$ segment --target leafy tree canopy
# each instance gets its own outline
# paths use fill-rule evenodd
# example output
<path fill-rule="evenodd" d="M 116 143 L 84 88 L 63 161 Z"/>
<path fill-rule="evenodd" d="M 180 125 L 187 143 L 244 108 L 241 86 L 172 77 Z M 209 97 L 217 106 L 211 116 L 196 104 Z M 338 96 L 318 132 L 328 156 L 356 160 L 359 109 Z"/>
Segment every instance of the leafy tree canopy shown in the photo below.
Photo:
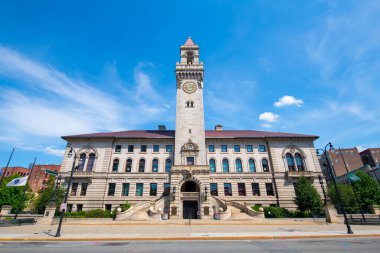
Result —
<path fill-rule="evenodd" d="M 20 211 L 24 209 L 27 205 L 28 202 L 31 198 L 33 194 L 32 193 L 30 188 L 28 186 L 25 196 L 23 196 L 24 188 L 24 186 L 17 186 L 7 187 L 6 185 L 11 181 L 16 178 L 21 177 L 18 173 L 9 177 L 5 178 L 0 186 L 0 206 L 7 205 L 11 205 L 12 207 L 12 213 L 14 213 L 18 210 Z"/>
<path fill-rule="evenodd" d="M 295 192 L 296 196 L 294 200 L 294 201 L 297 206 L 299 211 L 303 212 L 307 211 L 315 213 L 317 213 L 321 212 L 322 208 L 322 202 L 320 196 L 315 188 L 311 183 L 310 181 L 305 178 L 306 177 L 301 176 L 295 185 Z"/>

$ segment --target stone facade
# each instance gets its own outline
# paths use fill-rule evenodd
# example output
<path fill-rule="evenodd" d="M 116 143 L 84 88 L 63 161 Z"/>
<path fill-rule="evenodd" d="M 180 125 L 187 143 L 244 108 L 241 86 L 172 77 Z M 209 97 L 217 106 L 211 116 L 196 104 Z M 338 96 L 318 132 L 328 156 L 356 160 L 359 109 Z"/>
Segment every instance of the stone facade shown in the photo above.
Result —
<path fill-rule="evenodd" d="M 313 142 L 318 136 L 297 134 L 265 132 L 249 130 L 223 130 L 221 125 L 214 130 L 204 130 L 203 90 L 203 65 L 199 60 L 199 47 L 189 38 L 181 49 L 181 61 L 176 65 L 177 85 L 176 130 L 141 130 L 68 136 L 62 137 L 68 142 L 64 155 L 60 174 L 66 177 L 66 183 L 73 165 L 76 170 L 73 175 L 73 183 L 68 203 L 71 210 L 106 209 L 113 209 L 128 201 L 136 210 L 155 205 L 160 207 L 149 209 L 156 214 L 160 210 L 168 215 L 170 219 L 195 218 L 212 218 L 219 213 L 228 217 L 227 204 L 243 209 L 252 205 L 279 205 L 286 208 L 295 209 L 294 198 L 294 184 L 302 174 L 310 179 L 322 196 L 322 192 L 318 180 L 321 171 Z M 71 148 L 75 152 L 70 155 Z"/>

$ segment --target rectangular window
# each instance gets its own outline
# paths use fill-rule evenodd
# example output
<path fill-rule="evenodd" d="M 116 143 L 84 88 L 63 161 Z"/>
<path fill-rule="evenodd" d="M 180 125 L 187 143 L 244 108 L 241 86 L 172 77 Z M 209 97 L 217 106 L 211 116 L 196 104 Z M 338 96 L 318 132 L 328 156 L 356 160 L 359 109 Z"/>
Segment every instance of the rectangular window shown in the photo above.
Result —
<path fill-rule="evenodd" d="M 170 186 L 171 188 L 170 183 L 164 183 L 164 190 L 163 195 L 165 196 L 169 196 L 170 194 Z"/>
<path fill-rule="evenodd" d="M 265 183 L 266 188 L 267 196 L 274 196 L 273 184 L 271 183 Z"/>
<path fill-rule="evenodd" d="M 232 196 L 232 190 L 231 183 L 224 183 L 224 195 L 227 196 Z"/>
<path fill-rule="evenodd" d="M 107 211 L 111 211 L 112 209 L 112 204 L 106 204 L 105 207 L 106 212 Z"/>
<path fill-rule="evenodd" d="M 140 153 L 141 152 L 142 153 L 146 153 L 147 147 L 146 145 L 141 145 Z"/>
<path fill-rule="evenodd" d="M 209 152 L 215 152 L 215 149 L 214 145 L 209 145 L 208 148 Z"/>
<path fill-rule="evenodd" d="M 122 186 L 122 191 L 121 195 L 124 196 L 128 196 L 129 194 L 129 190 L 130 184 L 128 183 L 123 183 Z"/>
<path fill-rule="evenodd" d="M 210 191 L 211 195 L 216 196 L 218 196 L 218 192 L 217 183 L 210 183 Z"/>
<path fill-rule="evenodd" d="M 234 145 L 234 152 L 240 152 L 240 145 Z"/>
<path fill-rule="evenodd" d="M 82 210 L 83 208 L 83 204 L 77 204 L 77 212 L 83 211 Z"/>
<path fill-rule="evenodd" d="M 81 187 L 81 191 L 80 196 L 86 196 L 87 189 L 88 185 L 88 183 L 82 183 Z"/>
<path fill-rule="evenodd" d="M 157 183 L 151 183 L 150 186 L 150 196 L 157 196 Z"/>
<path fill-rule="evenodd" d="M 116 183 L 109 183 L 108 192 L 108 196 L 114 196 L 115 194 Z"/>
<path fill-rule="evenodd" d="M 260 196 L 260 192 L 259 183 L 252 183 L 252 190 L 253 196 Z"/>
<path fill-rule="evenodd" d="M 133 153 L 134 151 L 134 145 L 128 145 L 128 151 L 129 153 Z"/>
<path fill-rule="evenodd" d="M 253 149 L 252 145 L 247 145 L 246 147 L 246 151 L 251 153 L 252 151 L 253 153 Z"/>
<path fill-rule="evenodd" d="M 73 183 L 72 186 L 71 192 L 70 196 L 76 196 L 78 187 L 78 183 Z"/>
<path fill-rule="evenodd" d="M 115 145 L 115 151 L 116 153 L 120 153 L 121 151 L 121 147 L 123 146 L 119 145 Z"/>
<path fill-rule="evenodd" d="M 166 151 L 167 153 L 171 153 L 172 151 L 172 145 L 166 145 Z"/>
<path fill-rule="evenodd" d="M 186 157 L 187 165 L 194 165 L 194 157 Z"/>
<path fill-rule="evenodd" d="M 73 204 L 67 204 L 67 212 L 72 212 L 72 210 Z"/>
<path fill-rule="evenodd" d="M 159 151 L 159 145 L 153 145 L 153 151 L 154 153 L 158 153 Z"/>
<path fill-rule="evenodd" d="M 259 145 L 259 152 L 266 152 L 266 146 L 264 145 Z"/>
<path fill-rule="evenodd" d="M 227 145 L 221 145 L 221 152 L 222 152 L 226 153 L 227 151 Z"/>
<path fill-rule="evenodd" d="M 246 192 L 245 183 L 238 183 L 238 192 L 239 196 L 246 196 Z"/>
<path fill-rule="evenodd" d="M 143 196 L 143 183 L 136 183 L 136 196 Z"/>

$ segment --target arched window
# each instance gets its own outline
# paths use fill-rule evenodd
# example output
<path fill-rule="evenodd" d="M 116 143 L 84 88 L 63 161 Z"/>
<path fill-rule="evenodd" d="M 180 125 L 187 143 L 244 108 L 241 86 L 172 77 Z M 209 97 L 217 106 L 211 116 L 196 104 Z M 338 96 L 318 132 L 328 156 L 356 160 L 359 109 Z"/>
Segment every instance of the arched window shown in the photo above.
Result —
<path fill-rule="evenodd" d="M 242 172 L 243 171 L 242 167 L 242 163 L 240 159 L 236 159 L 235 162 L 236 168 L 236 172 Z"/>
<path fill-rule="evenodd" d="M 216 170 L 215 159 L 211 159 L 209 160 L 210 172 L 216 172 Z"/>
<path fill-rule="evenodd" d="M 93 153 L 92 152 L 89 156 L 89 158 L 87 166 L 86 171 L 90 172 L 92 171 L 95 159 L 95 154 Z"/>
<path fill-rule="evenodd" d="M 302 157 L 299 153 L 296 153 L 295 156 L 296 163 L 298 171 L 303 171 L 305 170 L 303 162 Z"/>
<path fill-rule="evenodd" d="M 139 172 L 144 172 L 145 170 L 145 160 L 144 159 L 140 159 L 139 164 Z"/>
<path fill-rule="evenodd" d="M 169 173 L 171 170 L 172 163 L 171 159 L 166 159 L 165 164 L 165 172 Z"/>
<path fill-rule="evenodd" d="M 255 163 L 253 159 L 251 159 L 253 158 L 249 159 L 248 164 L 249 162 L 249 171 L 253 173 L 254 172 L 256 172 Z"/>
<path fill-rule="evenodd" d="M 118 172 L 119 160 L 118 159 L 114 159 L 113 161 L 112 172 Z"/>
<path fill-rule="evenodd" d="M 126 172 L 131 172 L 132 168 L 132 159 L 127 159 L 126 164 Z"/>
<path fill-rule="evenodd" d="M 80 155 L 79 163 L 78 167 L 78 171 L 83 171 L 84 169 L 85 164 L 86 160 L 86 155 L 87 154 L 83 153 L 81 154 Z"/>
<path fill-rule="evenodd" d="M 189 51 L 186 53 L 187 57 L 187 64 L 193 64 L 194 59 L 194 55 L 193 52 Z"/>
<path fill-rule="evenodd" d="M 295 167 L 293 157 L 290 153 L 287 153 L 286 155 L 286 159 L 288 167 L 288 170 L 291 171 L 295 171 Z"/>
<path fill-rule="evenodd" d="M 152 164 L 152 172 L 158 172 L 158 159 L 153 159 Z"/>
<path fill-rule="evenodd" d="M 222 163 L 223 165 L 223 172 L 229 172 L 229 163 L 227 159 L 223 159 Z"/>
<path fill-rule="evenodd" d="M 264 172 L 269 172 L 269 167 L 268 160 L 266 159 L 262 159 L 262 167 Z"/>

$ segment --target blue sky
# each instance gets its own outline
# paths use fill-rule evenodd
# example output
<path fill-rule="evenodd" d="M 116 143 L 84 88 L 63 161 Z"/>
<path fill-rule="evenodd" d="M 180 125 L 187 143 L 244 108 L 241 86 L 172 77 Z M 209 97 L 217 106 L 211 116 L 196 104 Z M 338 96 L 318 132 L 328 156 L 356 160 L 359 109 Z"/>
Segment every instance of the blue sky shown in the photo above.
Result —
<path fill-rule="evenodd" d="M 380 108 L 377 104 L 380 92 L 380 14 L 380 1 L 224 1 L 0 1 L 0 166 L 5 166 L 13 146 L 16 150 L 11 165 L 27 166 L 36 155 L 39 163 L 61 163 L 65 142 L 59 136 L 73 134 L 134 129 L 156 129 L 158 124 L 166 124 L 169 129 L 175 129 L 175 62 L 179 60 L 179 48 L 190 35 L 200 47 L 201 59 L 205 65 L 205 118 L 207 130 L 219 123 L 226 129 L 248 129 L 313 134 L 321 136 L 315 143 L 318 148 L 330 141 L 337 147 L 380 147 Z"/>

